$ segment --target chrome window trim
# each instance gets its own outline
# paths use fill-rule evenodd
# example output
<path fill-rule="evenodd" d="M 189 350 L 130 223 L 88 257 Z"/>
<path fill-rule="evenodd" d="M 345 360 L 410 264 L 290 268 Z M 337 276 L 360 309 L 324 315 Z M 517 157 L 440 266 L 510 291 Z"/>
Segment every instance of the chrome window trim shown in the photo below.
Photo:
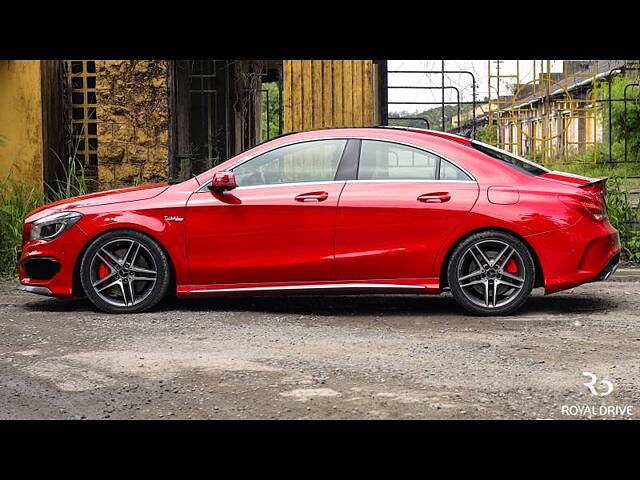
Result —
<path fill-rule="evenodd" d="M 233 190 L 255 189 L 260 188 L 289 186 L 304 185 L 315 185 L 338 184 L 342 184 L 346 182 L 346 180 L 332 180 L 330 181 L 323 181 L 301 182 L 295 182 L 275 184 L 259 185 L 247 186 L 241 187 L 237 187 Z"/>
<path fill-rule="evenodd" d="M 457 181 L 457 182 L 478 183 L 476 178 L 467 170 L 455 162 L 439 153 L 415 144 L 394 140 L 359 135 L 357 136 L 335 136 L 320 138 L 308 139 L 304 139 L 279 145 L 272 149 L 263 151 L 250 156 L 229 167 L 226 171 L 231 171 L 235 168 L 259 156 L 287 146 L 316 141 L 343 139 L 348 140 L 352 139 L 357 140 L 369 140 L 387 142 L 411 147 L 431 154 L 441 158 L 449 162 L 467 174 L 472 180 Z M 337 182 L 335 181 L 327 181 L 325 182 L 296 182 L 284 184 L 274 184 L 254 186 L 237 187 L 236 189 L 240 189 L 264 187 L 276 187 L 286 185 L 313 184 L 323 184 Z M 212 180 L 211 180 L 198 187 L 193 193 L 209 192 L 208 186 Z M 361 180 L 355 179 L 346 181 L 350 182 L 366 182 L 371 180 Z M 447 182 L 447 180 L 423 180 L 434 182 Z M 392 181 L 399 182 L 405 180 L 385 180 L 379 181 Z M 411 181 L 424 181 L 422 180 L 408 180 Z M 340 184 L 345 181 L 339 181 Z"/>
<path fill-rule="evenodd" d="M 362 180 L 347 180 L 347 183 L 379 183 L 383 182 L 404 183 L 468 183 L 475 184 L 478 182 L 471 180 L 431 180 L 409 179 L 376 179 L 372 180 L 368 179 Z"/>
<path fill-rule="evenodd" d="M 314 290 L 337 289 L 373 289 L 377 288 L 384 289 L 418 289 L 422 290 L 428 288 L 424 285 L 414 285 L 396 284 L 390 283 L 386 284 L 378 283 L 370 283 L 363 282 L 359 283 L 327 284 L 301 285 L 266 286 L 262 287 L 235 287 L 210 289 L 190 290 L 187 294 L 200 293 L 231 292 L 271 291 L 294 290 Z"/>

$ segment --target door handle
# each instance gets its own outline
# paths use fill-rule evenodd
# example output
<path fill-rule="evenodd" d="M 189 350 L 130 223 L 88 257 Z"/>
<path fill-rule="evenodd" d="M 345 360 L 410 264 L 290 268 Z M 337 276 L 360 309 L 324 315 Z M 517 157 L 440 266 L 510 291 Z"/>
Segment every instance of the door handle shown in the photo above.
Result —
<path fill-rule="evenodd" d="M 447 192 L 433 192 L 418 196 L 417 199 L 418 201 L 426 203 L 443 203 L 448 201 L 451 199 L 451 195 Z"/>
<path fill-rule="evenodd" d="M 295 200 L 299 202 L 306 202 L 315 201 L 320 202 L 326 200 L 329 196 L 327 192 L 310 192 L 295 196 Z"/>

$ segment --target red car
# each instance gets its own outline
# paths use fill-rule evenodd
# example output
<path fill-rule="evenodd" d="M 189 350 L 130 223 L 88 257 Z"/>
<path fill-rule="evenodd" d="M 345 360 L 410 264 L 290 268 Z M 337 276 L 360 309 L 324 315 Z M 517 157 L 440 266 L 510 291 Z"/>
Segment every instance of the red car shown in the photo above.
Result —
<path fill-rule="evenodd" d="M 64 298 L 86 295 L 100 310 L 117 313 L 140 312 L 153 307 L 170 291 L 180 297 L 267 293 L 439 293 L 448 288 L 464 310 L 481 315 L 505 315 L 521 308 L 534 287 L 544 287 L 546 294 L 609 277 L 619 262 L 620 246 L 617 232 L 608 221 L 605 203 L 605 182 L 549 170 L 517 156 L 476 141 L 439 132 L 407 128 L 351 128 L 314 131 L 285 135 L 257 146 L 183 183 L 146 186 L 94 193 L 43 206 L 25 218 L 19 274 L 23 290 Z"/>

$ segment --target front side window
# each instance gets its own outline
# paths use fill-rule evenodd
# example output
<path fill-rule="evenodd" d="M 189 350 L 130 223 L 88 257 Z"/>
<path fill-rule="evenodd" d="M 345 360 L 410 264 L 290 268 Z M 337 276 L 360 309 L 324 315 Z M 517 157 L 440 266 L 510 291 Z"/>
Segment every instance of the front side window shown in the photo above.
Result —
<path fill-rule="evenodd" d="M 361 150 L 358 174 L 358 180 L 464 180 L 468 181 L 472 179 L 458 167 L 434 154 L 409 146 L 383 141 L 363 140 Z"/>
<path fill-rule="evenodd" d="M 246 186 L 273 185 L 289 183 L 333 181 L 347 140 L 339 139 L 335 140 L 324 140 L 304 142 L 285 146 L 262 154 L 232 169 L 235 174 L 238 186 L 242 187 Z"/>

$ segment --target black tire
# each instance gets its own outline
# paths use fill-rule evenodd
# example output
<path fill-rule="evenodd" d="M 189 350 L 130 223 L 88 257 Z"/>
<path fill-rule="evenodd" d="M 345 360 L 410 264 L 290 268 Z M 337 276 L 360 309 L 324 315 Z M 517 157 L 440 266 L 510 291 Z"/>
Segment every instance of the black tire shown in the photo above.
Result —
<path fill-rule="evenodd" d="M 80 279 L 85 294 L 98 309 L 110 313 L 134 313 L 146 311 L 152 308 L 165 297 L 171 278 L 169 260 L 160 246 L 150 237 L 138 231 L 121 229 L 108 232 L 93 240 L 83 255 L 80 267 Z M 100 274 L 100 268 L 109 272 L 103 278 Z M 109 288 L 110 283 L 116 284 Z"/>
<path fill-rule="evenodd" d="M 458 304 L 469 313 L 482 316 L 495 316 L 508 315 L 518 310 L 527 300 L 533 288 L 536 274 L 535 263 L 528 248 L 516 237 L 501 231 L 484 231 L 472 235 L 461 242 L 453 251 L 447 267 L 448 282 L 454 297 Z"/>

